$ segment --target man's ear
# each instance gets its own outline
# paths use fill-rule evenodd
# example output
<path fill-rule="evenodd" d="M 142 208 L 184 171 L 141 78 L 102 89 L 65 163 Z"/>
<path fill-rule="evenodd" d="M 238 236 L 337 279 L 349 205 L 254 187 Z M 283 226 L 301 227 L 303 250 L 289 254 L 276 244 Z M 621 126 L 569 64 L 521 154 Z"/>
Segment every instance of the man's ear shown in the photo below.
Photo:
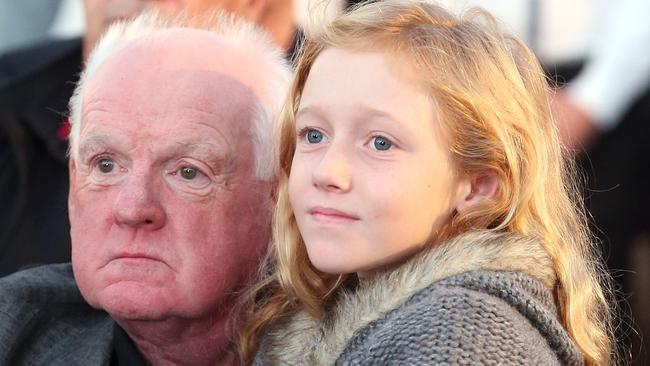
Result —
<path fill-rule="evenodd" d="M 69 170 L 69 181 L 71 188 L 73 184 L 74 176 L 76 173 L 76 165 L 75 160 L 71 157 L 70 156 L 68 164 Z"/>
<path fill-rule="evenodd" d="M 68 164 L 69 170 L 68 174 L 69 178 L 68 204 L 68 207 L 70 212 L 74 209 L 74 205 L 71 199 L 73 195 L 75 190 L 76 180 L 76 164 L 75 160 L 71 157 L 70 156 Z"/>
<path fill-rule="evenodd" d="M 460 182 L 460 193 L 456 205 L 456 210 L 461 213 L 474 206 L 494 200 L 498 194 L 499 186 L 499 179 L 495 173 L 491 172 L 485 172 L 475 176 L 464 179 Z"/>

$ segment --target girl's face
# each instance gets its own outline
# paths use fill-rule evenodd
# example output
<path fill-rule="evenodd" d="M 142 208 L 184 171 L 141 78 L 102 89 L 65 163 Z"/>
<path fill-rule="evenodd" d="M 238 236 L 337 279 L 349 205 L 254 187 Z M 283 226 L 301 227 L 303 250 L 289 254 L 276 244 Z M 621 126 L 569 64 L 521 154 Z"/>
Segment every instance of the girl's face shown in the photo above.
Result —
<path fill-rule="evenodd" d="M 454 177 L 445 144 L 436 126 L 436 106 L 428 94 L 409 81 L 416 77 L 386 53 L 363 53 L 328 48 L 317 57 L 306 82 L 296 118 L 297 143 L 289 181 L 289 198 L 311 262 L 321 271 L 333 274 L 370 271 L 395 263 L 421 249 L 427 240 L 449 217 L 462 193 Z"/>

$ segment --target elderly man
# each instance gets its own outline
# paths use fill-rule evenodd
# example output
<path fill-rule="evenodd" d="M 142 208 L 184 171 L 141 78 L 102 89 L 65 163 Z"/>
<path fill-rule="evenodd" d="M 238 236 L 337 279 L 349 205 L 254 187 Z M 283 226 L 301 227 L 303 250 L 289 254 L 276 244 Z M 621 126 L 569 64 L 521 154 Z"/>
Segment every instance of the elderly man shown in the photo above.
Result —
<path fill-rule="evenodd" d="M 132 18 L 147 8 L 155 8 L 167 14 L 187 13 L 189 17 L 204 14 L 220 7 L 257 24 L 271 35 L 271 39 L 286 50 L 289 58 L 297 39 L 292 0 L 83 0 L 87 31 L 82 39 L 52 41 L 0 56 L 0 201 L 3 205 L 0 211 L 0 277 L 35 265 L 70 261 L 70 243 L 67 205 L 68 181 L 67 156 L 67 136 L 68 128 L 66 108 L 83 63 L 109 25 L 117 20 Z"/>
<path fill-rule="evenodd" d="M 221 15 L 206 29 L 191 28 L 181 20 L 169 21 L 156 14 L 146 14 L 127 24 L 112 27 L 92 54 L 71 101 L 69 210 L 72 242 L 72 265 L 51 265 L 23 271 L 0 280 L 0 365 L 34 364 L 41 365 L 176 364 L 201 365 L 234 363 L 230 341 L 232 312 L 238 291 L 254 276 L 259 259 L 267 247 L 274 180 L 271 124 L 279 108 L 289 74 L 280 50 L 252 25 Z"/>

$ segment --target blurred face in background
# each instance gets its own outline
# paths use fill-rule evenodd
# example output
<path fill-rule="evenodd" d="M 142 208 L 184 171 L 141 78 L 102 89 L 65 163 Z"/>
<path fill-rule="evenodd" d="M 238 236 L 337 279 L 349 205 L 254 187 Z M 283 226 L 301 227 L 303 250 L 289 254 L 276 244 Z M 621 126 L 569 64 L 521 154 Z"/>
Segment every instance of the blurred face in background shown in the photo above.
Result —
<path fill-rule="evenodd" d="M 160 1 L 152 1 L 152 5 L 164 11 L 171 13 L 176 13 L 184 10 L 191 16 L 198 15 L 216 8 L 220 8 L 227 11 L 238 13 L 241 7 L 245 2 L 241 0 L 164 0 Z"/>
<path fill-rule="evenodd" d="M 149 1 L 135 0 L 84 0 L 86 31 L 84 38 L 84 58 L 86 58 L 99 40 L 104 31 L 114 22 L 121 19 L 128 19 L 137 15 L 145 9 Z"/>
<path fill-rule="evenodd" d="M 239 0 L 84 0 L 85 9 L 86 31 L 84 46 L 84 57 L 86 58 L 96 43 L 104 32 L 113 22 L 123 19 L 128 19 L 137 15 L 145 9 L 149 7 L 158 9 L 168 14 L 177 14 L 182 11 L 186 11 L 189 16 L 199 15 L 217 8 L 236 13 L 247 19 L 252 20 L 252 15 L 248 5 L 250 2 Z"/>

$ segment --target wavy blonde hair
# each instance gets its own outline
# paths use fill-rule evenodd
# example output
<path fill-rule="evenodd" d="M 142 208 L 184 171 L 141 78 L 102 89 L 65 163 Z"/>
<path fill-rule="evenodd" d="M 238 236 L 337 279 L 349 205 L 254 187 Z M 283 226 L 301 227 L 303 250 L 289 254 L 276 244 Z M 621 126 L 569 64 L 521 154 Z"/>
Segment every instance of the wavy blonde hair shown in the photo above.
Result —
<path fill-rule="evenodd" d="M 472 177 L 490 171 L 500 179 L 499 193 L 495 200 L 453 217 L 438 238 L 450 237 L 474 228 L 521 233 L 539 238 L 552 259 L 557 280 L 554 292 L 561 322 L 582 352 L 587 365 L 602 365 L 612 363 L 614 352 L 611 309 L 608 303 L 609 281 L 598 257 L 587 224 L 572 164 L 561 147 L 551 112 L 548 84 L 536 58 L 520 40 L 500 32 L 493 18 L 481 10 L 472 10 L 458 18 L 439 7 L 425 2 L 392 0 L 365 4 L 337 18 L 309 36 L 304 44 L 281 123 L 279 157 L 280 164 L 278 201 L 274 218 L 273 234 L 275 243 L 271 274 L 253 291 L 258 302 L 248 327 L 240 335 L 240 352 L 244 362 L 249 362 L 255 351 L 258 335 L 271 324 L 299 309 L 304 309 L 317 319 L 326 311 L 333 294 L 345 280 L 345 276 L 332 277 L 322 274 L 311 265 L 289 203 L 287 186 L 296 142 L 294 117 L 300 102 L 302 91 L 314 61 L 324 49 L 337 48 L 355 51 L 384 52 L 394 55 L 412 67 L 420 82 L 433 96 L 440 111 L 440 125 L 449 143 L 451 160 L 458 172 Z"/>

